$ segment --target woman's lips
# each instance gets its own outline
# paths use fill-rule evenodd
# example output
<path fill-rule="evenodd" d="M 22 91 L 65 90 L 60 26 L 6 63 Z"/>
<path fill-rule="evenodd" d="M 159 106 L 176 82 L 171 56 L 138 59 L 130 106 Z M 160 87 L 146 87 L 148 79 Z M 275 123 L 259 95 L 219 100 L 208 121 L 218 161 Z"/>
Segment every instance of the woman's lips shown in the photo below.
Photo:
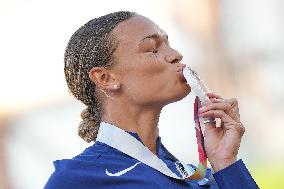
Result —
<path fill-rule="evenodd" d="M 180 72 L 178 71 L 183 71 L 183 69 L 187 66 L 183 64 L 182 65 L 181 67 L 178 67 L 177 71 Z"/>
<path fill-rule="evenodd" d="M 182 65 L 177 68 L 177 73 L 179 77 L 180 77 L 183 82 L 187 82 L 187 81 L 184 76 L 183 73 L 183 69 L 187 68 L 186 67 L 186 65 L 184 64 L 180 64 Z"/>
<path fill-rule="evenodd" d="M 178 76 L 183 80 L 181 81 L 187 82 L 183 74 L 182 69 L 181 71 L 177 71 Z"/>

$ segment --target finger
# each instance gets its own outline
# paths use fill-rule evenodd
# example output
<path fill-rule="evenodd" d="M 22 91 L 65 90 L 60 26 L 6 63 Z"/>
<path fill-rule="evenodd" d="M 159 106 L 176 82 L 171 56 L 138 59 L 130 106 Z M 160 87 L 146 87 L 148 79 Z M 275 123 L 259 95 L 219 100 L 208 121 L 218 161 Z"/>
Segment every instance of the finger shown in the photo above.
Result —
<path fill-rule="evenodd" d="M 205 132 L 212 129 L 216 129 L 217 127 L 216 121 L 214 120 L 215 121 L 210 120 L 209 122 L 203 124 L 205 124 Z"/>
<path fill-rule="evenodd" d="M 235 98 L 232 98 L 228 99 L 224 99 L 225 101 L 226 102 L 230 104 L 231 104 L 232 108 L 232 110 L 236 113 L 236 117 L 238 117 L 240 119 L 239 109 L 238 104 L 238 100 Z"/>
<path fill-rule="evenodd" d="M 200 113 L 202 113 L 212 110 L 222 110 L 227 114 L 233 119 L 236 121 L 239 121 L 238 112 L 235 112 L 231 105 L 228 103 L 224 102 L 222 103 L 214 103 L 210 104 L 207 106 L 200 109 Z"/>
<path fill-rule="evenodd" d="M 221 96 L 214 93 L 207 93 L 207 95 L 209 98 L 213 98 L 222 99 L 222 97 Z"/>
<path fill-rule="evenodd" d="M 215 100 L 214 99 L 215 103 L 212 103 L 199 109 L 200 110 L 200 114 L 201 113 L 211 110 L 224 110 L 224 111 L 228 110 L 232 108 L 230 104 L 229 103 L 221 102 Z"/>
<path fill-rule="evenodd" d="M 233 108 L 234 107 L 238 107 L 238 100 L 235 98 L 224 99 L 219 95 L 212 93 L 207 93 L 208 97 L 213 99 L 210 100 L 213 100 L 215 102 L 227 102 L 231 104 Z"/>
<path fill-rule="evenodd" d="M 235 121 L 228 115 L 223 111 L 221 110 L 209 110 L 209 111 L 201 113 L 200 116 L 204 118 L 220 118 L 222 122 L 227 123 L 233 123 L 237 122 Z"/>
<path fill-rule="evenodd" d="M 226 102 L 225 99 L 220 99 L 212 98 L 210 99 L 212 103 L 215 103 Z"/>
<path fill-rule="evenodd" d="M 212 103 L 216 103 L 225 102 L 225 100 L 223 99 L 214 98 L 210 98 L 210 100 Z"/>
<path fill-rule="evenodd" d="M 217 102 L 224 102 L 224 99 L 220 96 L 213 93 L 209 93 L 207 94 L 209 98 L 212 103 Z"/>
<path fill-rule="evenodd" d="M 225 102 L 230 103 L 232 107 L 237 108 L 238 108 L 238 100 L 235 98 L 230 98 L 228 99 L 224 99 Z"/>
<path fill-rule="evenodd" d="M 221 110 L 210 110 L 210 111 L 203 113 L 200 115 L 204 118 L 210 117 L 216 118 L 220 118 L 222 123 L 221 126 L 222 127 L 228 129 L 232 129 L 236 130 L 239 134 L 241 137 L 244 134 L 245 130 L 245 129 L 242 123 L 241 122 L 237 122 L 235 121 L 223 111 Z M 213 129 L 217 127 L 216 126 L 212 124 L 208 124 L 208 126 L 206 128 L 209 126 L 208 130 L 209 129 Z"/>
<path fill-rule="evenodd" d="M 232 108 L 232 111 L 235 113 L 233 114 L 232 115 L 232 116 L 237 118 L 240 119 L 239 109 L 238 104 L 238 102 L 236 98 L 232 98 L 228 99 L 210 99 L 212 103 L 218 103 L 222 102 L 230 104 Z"/>

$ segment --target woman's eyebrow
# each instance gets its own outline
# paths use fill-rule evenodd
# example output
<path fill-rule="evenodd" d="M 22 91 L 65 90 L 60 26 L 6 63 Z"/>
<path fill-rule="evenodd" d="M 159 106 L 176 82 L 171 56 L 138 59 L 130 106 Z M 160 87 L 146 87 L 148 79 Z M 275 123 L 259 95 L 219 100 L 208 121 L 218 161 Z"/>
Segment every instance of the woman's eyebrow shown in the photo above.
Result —
<path fill-rule="evenodd" d="M 140 42 L 142 42 L 146 39 L 152 39 L 156 40 L 161 39 L 168 40 L 168 35 L 166 34 L 161 35 L 156 33 L 148 35 L 147 36 L 143 38 Z"/>

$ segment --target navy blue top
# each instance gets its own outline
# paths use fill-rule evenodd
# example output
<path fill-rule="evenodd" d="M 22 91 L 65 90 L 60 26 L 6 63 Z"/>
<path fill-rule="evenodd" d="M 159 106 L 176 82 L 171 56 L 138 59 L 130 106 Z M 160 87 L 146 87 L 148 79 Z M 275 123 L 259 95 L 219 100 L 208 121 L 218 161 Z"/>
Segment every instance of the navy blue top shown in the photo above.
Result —
<path fill-rule="evenodd" d="M 195 181 L 187 181 L 175 179 L 164 175 L 158 171 L 119 151 L 103 143 L 97 141 L 95 144 L 87 148 L 79 155 L 71 159 L 66 159 L 54 161 L 55 170 L 50 177 L 44 188 L 45 189 L 93 189 L 97 188 L 108 189 L 143 189 L 147 188 L 156 189 L 199 189 L 203 188 L 216 189 L 257 189 L 258 187 L 251 176 L 249 172 L 242 161 L 240 160 L 226 168 L 215 173 L 211 177 L 209 182 L 204 185 L 200 185 Z M 157 156 L 175 173 L 181 177 L 180 173 L 177 169 L 175 164 L 178 160 L 164 147 L 159 136 L 157 143 Z M 136 133 L 129 133 L 134 137 L 141 141 Z"/>

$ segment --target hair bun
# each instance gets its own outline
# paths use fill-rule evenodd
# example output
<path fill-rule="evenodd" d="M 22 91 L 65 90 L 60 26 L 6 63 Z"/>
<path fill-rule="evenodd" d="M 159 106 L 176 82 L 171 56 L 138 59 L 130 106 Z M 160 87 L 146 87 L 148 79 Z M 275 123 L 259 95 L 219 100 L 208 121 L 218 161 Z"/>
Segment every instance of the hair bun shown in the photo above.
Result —
<path fill-rule="evenodd" d="M 91 119 L 95 120 L 95 118 L 91 115 L 89 107 L 88 107 L 82 111 L 81 114 L 81 118 L 84 119 Z"/>
<path fill-rule="evenodd" d="M 78 135 L 87 142 L 95 141 L 98 131 L 98 127 L 94 116 L 90 113 L 89 108 L 87 108 L 82 111 L 81 116 L 83 120 L 80 123 L 78 129 Z"/>

